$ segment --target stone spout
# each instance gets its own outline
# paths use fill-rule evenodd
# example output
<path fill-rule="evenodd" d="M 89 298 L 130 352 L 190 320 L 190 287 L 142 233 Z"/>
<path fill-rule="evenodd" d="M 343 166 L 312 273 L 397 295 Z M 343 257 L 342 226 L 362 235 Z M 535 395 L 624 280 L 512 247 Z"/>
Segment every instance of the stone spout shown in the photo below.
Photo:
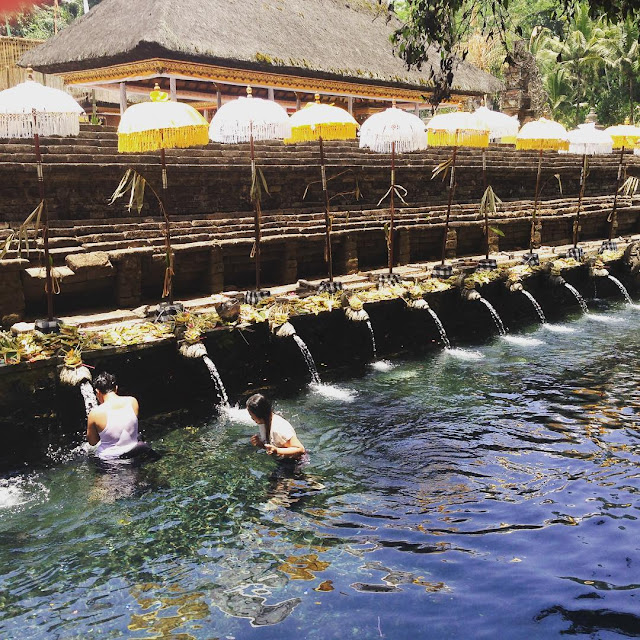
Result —
<path fill-rule="evenodd" d="M 92 377 L 88 368 L 84 365 L 71 367 L 71 366 L 64 365 L 61 370 L 59 377 L 61 384 L 72 387 L 79 386 L 83 381 L 92 382 Z"/>
<path fill-rule="evenodd" d="M 185 341 L 180 345 L 179 350 L 180 354 L 185 358 L 194 359 L 200 358 L 208 355 L 207 349 L 203 343 L 199 342 L 191 343 Z"/>
<path fill-rule="evenodd" d="M 296 334 L 296 329 L 290 322 L 286 322 L 277 326 L 275 325 L 271 327 L 272 332 L 276 337 L 280 338 L 284 338 L 291 337 Z"/>

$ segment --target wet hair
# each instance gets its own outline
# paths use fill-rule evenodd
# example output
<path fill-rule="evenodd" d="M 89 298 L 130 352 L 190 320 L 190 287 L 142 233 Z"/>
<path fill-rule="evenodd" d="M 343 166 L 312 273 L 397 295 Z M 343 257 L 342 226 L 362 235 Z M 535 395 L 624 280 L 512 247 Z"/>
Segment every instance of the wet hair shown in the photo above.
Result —
<path fill-rule="evenodd" d="M 106 372 L 102 372 L 96 376 L 93 383 L 94 389 L 99 392 L 104 394 L 115 391 L 117 387 L 117 383 L 116 378 L 113 374 Z"/>
<path fill-rule="evenodd" d="M 270 442 L 270 434 L 273 411 L 272 402 L 262 394 L 254 394 L 247 400 L 246 405 L 247 410 L 249 411 L 259 419 L 264 421 L 266 436 L 266 441 Z"/>

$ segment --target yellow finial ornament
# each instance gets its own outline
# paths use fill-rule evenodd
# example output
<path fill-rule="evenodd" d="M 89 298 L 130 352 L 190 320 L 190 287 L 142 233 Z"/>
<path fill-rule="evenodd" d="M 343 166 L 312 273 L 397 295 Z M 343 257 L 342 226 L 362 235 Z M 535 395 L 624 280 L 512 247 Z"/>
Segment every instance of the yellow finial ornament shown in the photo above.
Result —
<path fill-rule="evenodd" d="M 252 97 L 252 88 L 251 86 L 247 86 L 246 93 L 247 91 L 247 97 L 250 98 Z"/>
<path fill-rule="evenodd" d="M 150 97 L 152 102 L 166 102 L 170 99 L 168 93 L 162 91 L 158 83 L 155 83 L 154 90 L 150 93 Z"/>
<path fill-rule="evenodd" d="M 320 94 L 318 93 L 316 93 L 314 97 L 315 97 L 315 102 L 319 104 L 320 102 Z"/>

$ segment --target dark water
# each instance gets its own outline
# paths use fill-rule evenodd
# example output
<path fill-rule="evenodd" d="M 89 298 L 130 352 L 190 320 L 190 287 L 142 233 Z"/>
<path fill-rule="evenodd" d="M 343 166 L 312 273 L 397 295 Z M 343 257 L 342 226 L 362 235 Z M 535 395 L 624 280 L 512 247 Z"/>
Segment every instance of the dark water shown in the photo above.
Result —
<path fill-rule="evenodd" d="M 334 381 L 334 385 L 300 390 L 278 398 L 279 411 L 294 424 L 302 441 L 313 453 L 308 479 L 288 483 L 269 480 L 274 461 L 247 444 L 253 427 L 228 418 L 184 425 L 179 419 L 143 425 L 155 446 L 168 451 L 163 460 L 143 469 L 124 468 L 116 474 L 100 474 L 81 452 L 71 452 L 50 469 L 0 480 L 0 638 L 261 638 L 357 639 L 374 638 L 551 638 L 566 634 L 593 638 L 640 637 L 640 371 L 640 309 L 618 304 L 607 311 L 604 321 L 574 315 L 561 333 L 536 325 L 520 344 L 500 338 L 478 348 L 475 360 L 444 352 L 423 360 L 394 361 L 394 368 L 372 368 L 364 378 Z"/>

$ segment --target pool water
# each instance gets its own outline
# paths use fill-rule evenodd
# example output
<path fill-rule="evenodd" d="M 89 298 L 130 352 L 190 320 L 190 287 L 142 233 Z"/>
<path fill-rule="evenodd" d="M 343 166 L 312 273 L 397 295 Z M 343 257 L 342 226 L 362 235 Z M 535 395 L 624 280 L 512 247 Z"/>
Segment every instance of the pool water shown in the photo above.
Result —
<path fill-rule="evenodd" d="M 278 391 L 277 410 L 292 422 L 313 459 L 305 479 L 272 479 L 274 461 L 248 444 L 254 430 L 242 409 L 196 421 L 177 413 L 142 424 L 146 437 L 166 455 L 155 464 L 103 473 L 81 449 L 61 453 L 50 467 L 0 479 L 0 638 L 350 639 L 383 638 L 549 638 L 567 634 L 599 639 L 640 635 L 640 369 L 640 310 L 620 303 L 607 308 L 604 321 L 574 314 L 563 326 L 534 326 L 518 334 L 523 340 L 497 337 L 481 346 L 414 359 L 394 359 L 389 366 L 369 368 L 363 377 L 323 378 L 325 385 Z"/>

